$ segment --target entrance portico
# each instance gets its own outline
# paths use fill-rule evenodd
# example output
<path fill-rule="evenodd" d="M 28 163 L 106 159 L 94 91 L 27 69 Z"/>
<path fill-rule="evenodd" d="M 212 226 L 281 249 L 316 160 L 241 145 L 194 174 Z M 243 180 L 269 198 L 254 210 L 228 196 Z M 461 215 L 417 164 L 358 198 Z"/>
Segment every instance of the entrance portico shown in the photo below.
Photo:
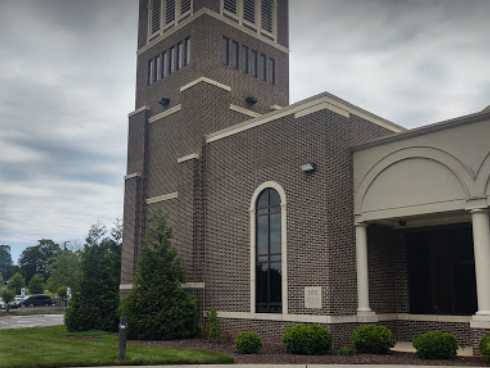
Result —
<path fill-rule="evenodd" d="M 356 148 L 354 152 L 354 187 L 358 305 L 358 315 L 360 319 L 382 320 L 385 313 L 408 313 L 407 319 L 418 321 L 425 318 L 434 322 L 467 321 L 473 330 L 490 330 L 490 219 L 489 215 L 490 193 L 490 121 L 474 117 L 452 121 L 381 139 Z M 385 280 L 381 287 L 376 283 L 383 268 L 390 269 L 388 276 L 404 278 L 400 285 L 406 285 L 406 292 L 400 294 L 397 307 L 379 307 L 376 302 L 377 293 L 384 293 L 386 288 L 398 287 Z M 386 243 L 383 249 L 393 252 L 398 246 L 404 267 L 397 269 L 393 265 L 394 261 L 379 252 L 380 243 Z M 370 239 L 373 228 L 384 228 L 386 236 Z M 388 239 L 388 233 L 394 233 L 396 237 Z"/>

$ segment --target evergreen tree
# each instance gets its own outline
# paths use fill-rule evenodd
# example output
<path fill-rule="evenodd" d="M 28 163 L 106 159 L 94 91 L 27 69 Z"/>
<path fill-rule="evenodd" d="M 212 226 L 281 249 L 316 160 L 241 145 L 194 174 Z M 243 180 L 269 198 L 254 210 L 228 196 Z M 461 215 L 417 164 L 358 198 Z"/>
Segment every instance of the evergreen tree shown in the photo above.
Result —
<path fill-rule="evenodd" d="M 164 214 L 160 212 L 156 212 L 151 219 L 140 255 L 133 289 L 127 297 L 124 310 L 127 317 L 129 337 L 139 339 L 164 339 L 185 338 L 193 336 L 197 331 L 197 307 L 194 299 L 183 290 L 181 285 L 184 281 L 184 274 L 175 251 L 170 244 L 171 230 L 167 227 Z"/>
<path fill-rule="evenodd" d="M 119 271 L 116 275 L 114 270 L 120 268 L 120 248 L 115 240 L 107 237 L 105 227 L 100 225 L 93 225 L 89 232 L 81 257 L 81 277 L 80 290 L 74 294 L 70 302 L 65 315 L 65 324 L 70 331 L 85 331 L 95 329 L 109 331 L 116 331 L 118 323 L 119 288 Z"/>

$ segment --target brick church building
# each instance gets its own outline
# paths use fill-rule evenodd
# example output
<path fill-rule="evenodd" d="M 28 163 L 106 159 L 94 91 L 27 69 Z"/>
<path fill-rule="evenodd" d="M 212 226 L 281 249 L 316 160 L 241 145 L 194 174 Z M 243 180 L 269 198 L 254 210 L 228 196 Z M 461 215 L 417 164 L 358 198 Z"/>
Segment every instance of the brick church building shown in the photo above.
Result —
<path fill-rule="evenodd" d="M 347 341 L 353 328 L 363 323 L 382 323 L 392 328 L 399 341 L 408 341 L 417 333 L 438 328 L 454 332 L 462 345 L 476 346 L 482 334 L 490 329 L 490 226 L 488 209 L 490 201 L 490 110 L 410 130 L 326 92 L 289 105 L 288 0 L 140 0 L 137 61 L 136 110 L 129 114 L 128 166 L 125 181 L 124 227 L 121 292 L 131 289 L 135 266 L 149 214 L 156 209 L 163 209 L 173 230 L 175 246 L 186 270 L 186 288 L 197 295 L 203 312 L 215 308 L 225 332 L 235 334 L 242 330 L 254 330 L 265 337 L 279 337 L 284 326 L 294 322 L 318 323 L 329 327 L 337 346 Z"/>

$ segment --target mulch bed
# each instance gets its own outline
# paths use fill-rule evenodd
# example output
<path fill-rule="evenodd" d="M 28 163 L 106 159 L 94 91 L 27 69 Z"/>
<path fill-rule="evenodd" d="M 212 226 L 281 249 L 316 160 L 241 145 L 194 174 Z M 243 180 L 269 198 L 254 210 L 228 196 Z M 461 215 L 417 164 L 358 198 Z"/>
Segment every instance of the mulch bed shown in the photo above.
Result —
<path fill-rule="evenodd" d="M 404 353 L 394 352 L 388 355 L 380 355 L 362 354 L 350 356 L 329 355 L 319 356 L 308 356 L 287 354 L 281 345 L 275 344 L 264 344 L 263 348 L 260 354 L 243 355 L 235 353 L 233 344 L 228 342 L 226 343 L 212 343 L 204 339 L 190 339 L 186 340 L 159 341 L 143 342 L 131 342 L 138 344 L 158 345 L 168 347 L 201 349 L 218 352 L 226 353 L 234 357 L 235 363 L 246 364 L 379 364 L 390 365 L 394 364 L 407 365 L 456 366 L 490 366 L 479 358 L 475 357 L 459 357 L 455 360 L 425 360 L 417 359 L 413 353 Z"/>

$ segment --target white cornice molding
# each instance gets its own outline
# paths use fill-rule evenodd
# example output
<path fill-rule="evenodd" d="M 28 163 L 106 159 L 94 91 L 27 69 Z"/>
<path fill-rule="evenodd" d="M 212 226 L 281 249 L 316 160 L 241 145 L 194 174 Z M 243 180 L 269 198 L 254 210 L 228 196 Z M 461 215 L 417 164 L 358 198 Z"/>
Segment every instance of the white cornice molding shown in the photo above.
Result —
<path fill-rule="evenodd" d="M 129 113 L 128 116 L 128 118 L 132 118 L 131 117 L 136 115 L 144 111 L 150 110 L 150 107 L 146 106 L 143 106 L 134 111 Z"/>
<path fill-rule="evenodd" d="M 341 315 L 337 316 L 323 315 L 280 314 L 259 313 L 239 312 L 227 312 L 219 311 L 217 316 L 221 318 L 234 319 L 257 320 L 279 321 L 309 323 L 336 324 L 347 323 L 363 323 L 370 322 L 393 321 L 401 320 L 404 321 L 421 321 L 447 323 L 472 323 L 484 325 L 485 322 L 476 322 L 469 316 L 432 315 L 419 315 L 402 313 L 382 314 L 375 314 L 367 321 L 366 316 L 358 315 Z"/>
<path fill-rule="evenodd" d="M 194 154 L 190 154 L 177 159 L 177 163 L 183 163 L 190 160 L 198 160 L 200 156 L 198 154 L 192 153 Z"/>
<path fill-rule="evenodd" d="M 154 197 L 148 198 L 145 200 L 146 204 L 153 204 L 158 203 L 164 201 L 176 199 L 178 198 L 178 192 L 172 192 L 174 193 L 170 193 Z"/>
<path fill-rule="evenodd" d="M 231 87 L 209 78 L 203 76 L 181 87 L 179 90 L 181 93 L 199 84 L 200 83 L 206 83 L 222 89 L 228 92 L 231 92 Z"/>
<path fill-rule="evenodd" d="M 141 173 L 137 172 L 131 174 L 129 174 L 124 177 L 124 180 L 128 180 L 136 177 L 140 177 L 142 176 Z"/>
<path fill-rule="evenodd" d="M 133 288 L 133 284 L 120 284 L 119 286 L 119 290 L 124 291 L 131 290 Z"/>
<path fill-rule="evenodd" d="M 205 287 L 205 283 L 203 282 L 188 282 L 182 284 L 182 288 L 187 289 L 204 289 Z"/>
<path fill-rule="evenodd" d="M 159 120 L 163 119 L 176 113 L 182 110 L 182 105 L 179 104 L 160 113 L 152 116 L 148 119 L 149 123 L 153 123 Z"/>
<path fill-rule="evenodd" d="M 261 114 L 256 112 L 242 107 L 237 105 L 231 104 L 230 105 L 230 110 L 246 115 L 250 117 L 255 118 L 261 116 Z"/>
<path fill-rule="evenodd" d="M 202 8 L 191 16 L 182 21 L 175 26 L 159 36 L 152 39 L 145 45 L 140 48 L 136 53 L 139 55 L 150 49 L 160 42 L 189 24 L 196 20 L 203 15 L 207 15 L 221 21 L 234 28 L 238 29 L 246 34 L 259 40 L 275 48 L 276 49 L 285 53 L 289 53 L 289 49 L 257 33 L 242 26 L 220 14 L 210 9 Z"/>
<path fill-rule="evenodd" d="M 235 125 L 210 134 L 206 136 L 206 143 L 210 143 L 227 137 L 253 128 L 279 119 L 293 114 L 300 117 L 326 109 L 339 113 L 345 116 L 349 113 L 363 118 L 374 124 L 381 126 L 394 132 L 401 132 L 402 128 L 395 124 L 373 114 L 369 113 L 350 105 L 339 102 L 327 96 L 321 96 L 319 98 L 301 103 L 288 106 L 276 111 L 271 112 L 261 116 Z"/>
<path fill-rule="evenodd" d="M 273 105 L 271 105 L 270 108 L 272 110 L 279 110 L 283 108 L 284 107 L 276 104 Z"/>

